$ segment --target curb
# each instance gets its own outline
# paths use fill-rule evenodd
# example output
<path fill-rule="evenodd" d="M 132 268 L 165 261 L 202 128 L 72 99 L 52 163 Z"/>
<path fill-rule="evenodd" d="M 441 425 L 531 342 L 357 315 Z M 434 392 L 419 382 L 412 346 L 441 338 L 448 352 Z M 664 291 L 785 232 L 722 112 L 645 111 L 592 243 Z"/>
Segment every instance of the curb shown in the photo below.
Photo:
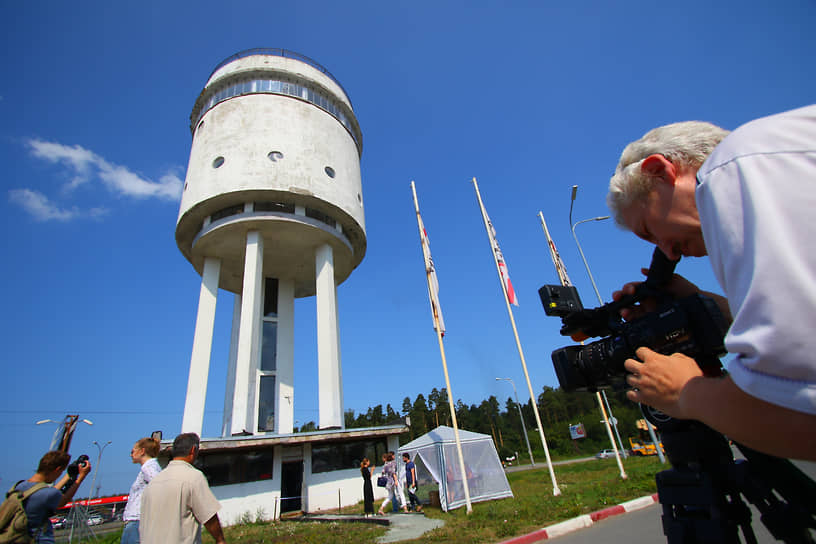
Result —
<path fill-rule="evenodd" d="M 530 533 L 502 541 L 498 544 L 531 544 L 566 534 L 579 529 L 589 527 L 596 522 L 612 516 L 634 511 L 650 506 L 658 502 L 658 495 L 654 494 L 629 501 L 588 514 L 583 515 L 535 531 Z"/>

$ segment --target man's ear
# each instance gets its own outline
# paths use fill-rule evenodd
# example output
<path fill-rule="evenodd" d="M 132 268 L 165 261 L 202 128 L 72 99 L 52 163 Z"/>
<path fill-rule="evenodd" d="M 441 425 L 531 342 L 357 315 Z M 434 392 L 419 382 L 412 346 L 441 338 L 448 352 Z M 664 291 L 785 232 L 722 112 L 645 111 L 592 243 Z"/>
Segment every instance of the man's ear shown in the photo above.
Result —
<path fill-rule="evenodd" d="M 645 174 L 668 182 L 674 184 L 677 175 L 677 171 L 673 163 L 664 156 L 659 154 L 654 154 L 643 159 L 641 166 L 641 171 Z"/>

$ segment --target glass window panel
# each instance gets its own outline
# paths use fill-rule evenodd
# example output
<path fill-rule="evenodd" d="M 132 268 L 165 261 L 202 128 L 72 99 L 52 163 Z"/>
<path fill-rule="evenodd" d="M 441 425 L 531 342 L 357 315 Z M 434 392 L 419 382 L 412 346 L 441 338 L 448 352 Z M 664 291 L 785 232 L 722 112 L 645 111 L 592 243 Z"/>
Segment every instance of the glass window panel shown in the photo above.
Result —
<path fill-rule="evenodd" d="M 225 485 L 253 481 L 267 480 L 272 479 L 272 469 L 274 460 L 272 448 L 267 448 L 262 450 L 249 452 L 213 453 L 201 452 L 197 461 L 211 486 Z"/>
<path fill-rule="evenodd" d="M 275 399 L 275 376 L 261 376 L 260 381 L 258 420 L 258 431 L 274 431 L 274 419 L 275 415 L 274 411 Z"/>
<path fill-rule="evenodd" d="M 352 468 L 359 468 L 362 458 L 368 458 L 374 466 L 379 462 L 387 447 L 385 438 L 375 440 L 363 440 L 344 443 L 335 443 L 316 445 L 312 446 L 312 473 L 319 473 Z"/>
<path fill-rule="evenodd" d="M 244 210 L 244 205 L 242 204 L 231 206 L 231 207 L 220 210 L 216 212 L 211 215 L 211 222 L 214 222 L 220 219 L 233 215 L 241 214 Z M 221 159 L 219 166 L 224 162 L 223 156 L 216 159 Z M 214 166 L 216 164 L 214 161 Z"/>
<path fill-rule="evenodd" d="M 277 332 L 277 323 L 272 321 L 263 321 L 262 337 L 261 368 L 262 371 L 276 371 L 276 360 L 277 354 L 276 350 Z"/>
<path fill-rule="evenodd" d="M 277 317 L 278 293 L 278 280 L 275 278 L 265 278 L 265 284 L 264 317 Z M 257 211 L 257 204 L 256 209 Z"/>
<path fill-rule="evenodd" d="M 274 202 L 257 202 L 253 205 L 256 212 L 277 212 L 295 214 L 295 208 L 293 204 Z M 270 160 L 276 161 L 282 158 L 282 154 L 278 152 L 271 152 L 269 155 Z M 265 316 L 272 317 L 272 315 L 268 315 L 265 308 Z M 275 308 L 273 313 L 277 313 Z"/>

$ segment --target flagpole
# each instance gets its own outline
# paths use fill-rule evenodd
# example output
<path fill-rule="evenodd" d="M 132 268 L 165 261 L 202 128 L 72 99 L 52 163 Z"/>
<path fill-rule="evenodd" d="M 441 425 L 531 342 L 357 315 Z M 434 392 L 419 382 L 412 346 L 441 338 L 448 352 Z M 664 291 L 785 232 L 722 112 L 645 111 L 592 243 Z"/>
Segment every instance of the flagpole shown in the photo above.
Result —
<path fill-rule="evenodd" d="M 426 265 L 426 278 L 431 306 L 433 319 L 438 341 L 446 385 L 449 408 L 451 415 L 460 470 L 463 484 L 467 514 L 472 513 L 472 507 L 466 469 L 461 444 L 452 391 L 450 383 L 443 340 L 443 331 L 439 319 L 438 302 L 434 304 L 433 283 L 431 277 L 432 270 Z M 410 181 L 416 213 L 423 254 L 424 262 L 428 264 L 430 257 L 429 250 L 424 242 L 426 236 L 421 219 L 414 182 Z"/>
<path fill-rule="evenodd" d="M 544 433 L 534 392 L 531 383 L 522 347 L 520 341 L 505 283 L 493 245 L 493 235 L 491 234 L 489 222 L 480 194 L 475 176 L 471 181 L 473 183 L 490 244 L 503 293 L 510 321 L 514 335 L 531 401 L 539 433 L 544 449 L 546 459 L 553 487 L 553 495 L 557 496 L 561 494 L 556 479 L 547 443 Z"/>
<path fill-rule="evenodd" d="M 560 281 L 563 286 L 567 286 L 572 285 L 567 275 L 565 267 L 550 235 L 543 213 L 539 211 L 539 216 L 544 231 L 548 241 L 548 246 L 551 258 L 556 269 Z M 620 475 L 622 479 L 627 479 L 619 451 L 613 435 L 611 426 L 600 392 L 596 391 L 596 398 L 599 405 L 610 442 L 611 442 L 620 471 Z M 584 345 L 582 340 L 581 345 Z"/>

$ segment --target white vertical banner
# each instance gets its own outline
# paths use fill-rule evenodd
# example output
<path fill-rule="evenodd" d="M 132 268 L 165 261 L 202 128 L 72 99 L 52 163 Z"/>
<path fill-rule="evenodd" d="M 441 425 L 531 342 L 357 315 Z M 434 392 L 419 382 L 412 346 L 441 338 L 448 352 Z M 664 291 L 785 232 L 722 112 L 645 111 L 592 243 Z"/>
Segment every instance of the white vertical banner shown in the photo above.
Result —
<path fill-rule="evenodd" d="M 448 402 L 453 426 L 460 474 L 462 475 L 462 481 L 467 513 L 472 513 L 472 507 L 468 480 L 465 476 L 468 472 L 464 461 L 454 403 L 454 395 L 451 388 L 444 347 L 443 338 L 445 330 L 438 298 L 439 287 L 435 268 L 430 253 L 428 236 L 421 218 L 414 182 L 412 181 L 411 186 L 417 219 L 426 272 L 426 277 L 434 327 L 436 331 L 447 391 Z"/>
<path fill-rule="evenodd" d="M 572 285 L 557 249 L 551 237 L 546 223 L 543 214 L 540 210 L 539 215 L 543 229 L 547 238 L 549 252 L 559 278 L 561 285 L 566 286 Z"/>
<path fill-rule="evenodd" d="M 495 232 L 485 210 L 475 176 L 472 180 L 492 250 L 494 255 L 494 259 L 504 294 L 508 313 L 525 377 L 539 433 L 544 449 L 545 455 L 553 486 L 553 496 L 561 495 L 556 479 L 547 443 L 540 417 L 536 398 L 533 390 L 513 314 L 511 304 L 519 305 L 515 301 L 515 293 L 511 299 L 507 287 L 510 278 L 506 276 L 506 264 L 503 272 L 502 266 L 504 262 L 495 237 Z M 507 278 L 507 284 L 504 283 Z"/>
<path fill-rule="evenodd" d="M 434 328 L 440 332 L 444 337 L 445 331 L 445 326 L 440 304 L 439 299 L 439 286 L 435 266 L 431 255 L 429 238 L 417 206 L 417 218 L 424 258 L 426 271 L 429 280 L 428 285 L 429 298 L 434 320 Z"/>

